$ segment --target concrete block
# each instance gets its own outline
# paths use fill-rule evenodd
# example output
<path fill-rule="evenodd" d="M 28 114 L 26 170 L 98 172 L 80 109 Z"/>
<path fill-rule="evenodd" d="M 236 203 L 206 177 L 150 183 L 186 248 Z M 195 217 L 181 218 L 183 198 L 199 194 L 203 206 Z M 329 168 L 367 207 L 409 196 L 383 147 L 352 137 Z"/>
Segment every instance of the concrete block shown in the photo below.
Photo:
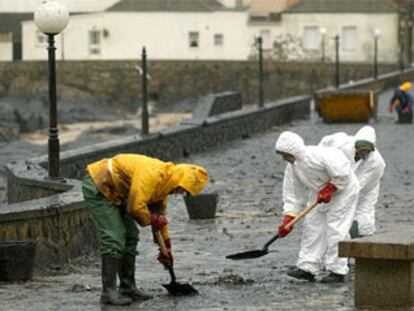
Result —
<path fill-rule="evenodd" d="M 339 242 L 339 257 L 355 257 L 355 274 L 354 293 L 355 307 L 385 307 L 389 308 L 406 307 L 414 307 L 414 229 L 408 229 L 403 231 L 380 234 L 376 234 L 372 236 L 346 241 Z"/>

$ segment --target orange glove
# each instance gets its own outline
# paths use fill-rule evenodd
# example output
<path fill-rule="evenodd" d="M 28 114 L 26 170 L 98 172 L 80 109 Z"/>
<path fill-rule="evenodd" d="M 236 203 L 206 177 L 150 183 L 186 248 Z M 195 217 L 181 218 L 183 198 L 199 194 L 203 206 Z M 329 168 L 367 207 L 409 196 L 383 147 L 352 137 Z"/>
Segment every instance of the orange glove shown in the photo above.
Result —
<path fill-rule="evenodd" d="M 334 185 L 330 183 L 328 183 L 325 187 L 320 190 L 317 197 L 317 202 L 320 203 L 329 203 L 333 194 L 337 189 L 338 188 Z"/>
<path fill-rule="evenodd" d="M 154 231 L 156 231 L 160 230 L 165 226 L 169 223 L 168 222 L 165 216 L 157 214 L 151 214 L 151 225 Z"/>
<path fill-rule="evenodd" d="M 168 254 L 164 254 L 160 249 L 157 260 L 167 269 L 173 266 L 173 260 L 171 243 L 169 238 L 163 241 L 166 247 L 167 251 Z"/>
<path fill-rule="evenodd" d="M 293 226 L 292 226 L 289 228 L 285 228 L 286 225 L 292 221 L 295 217 L 290 215 L 284 215 L 283 221 L 282 223 L 278 228 L 278 232 L 280 237 L 284 237 L 290 233 L 293 229 Z"/>

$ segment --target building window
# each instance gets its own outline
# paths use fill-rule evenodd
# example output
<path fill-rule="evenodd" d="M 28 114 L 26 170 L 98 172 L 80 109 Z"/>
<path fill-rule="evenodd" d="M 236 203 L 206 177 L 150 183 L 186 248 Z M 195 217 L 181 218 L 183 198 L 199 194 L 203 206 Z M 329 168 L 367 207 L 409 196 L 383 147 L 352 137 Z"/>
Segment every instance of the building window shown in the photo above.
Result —
<path fill-rule="evenodd" d="M 316 50 L 320 48 L 320 31 L 318 26 L 306 26 L 304 27 L 303 38 L 303 48 L 307 50 Z"/>
<path fill-rule="evenodd" d="M 101 48 L 101 32 L 97 30 L 94 29 L 89 31 L 89 53 L 93 55 L 95 55 L 100 54 Z"/>
<path fill-rule="evenodd" d="M 190 32 L 189 35 L 189 46 L 192 47 L 198 47 L 199 45 L 199 33 L 197 32 Z"/>
<path fill-rule="evenodd" d="M 39 31 L 36 31 L 36 44 L 43 47 L 43 46 L 47 44 L 47 36 L 43 33 Z"/>
<path fill-rule="evenodd" d="M 215 34 L 214 37 L 214 45 L 217 46 L 222 46 L 224 42 L 223 35 L 224 34 Z"/>
<path fill-rule="evenodd" d="M 349 51 L 356 50 L 358 46 L 358 37 L 357 30 L 356 26 L 343 26 L 342 28 L 341 45 L 343 50 Z"/>

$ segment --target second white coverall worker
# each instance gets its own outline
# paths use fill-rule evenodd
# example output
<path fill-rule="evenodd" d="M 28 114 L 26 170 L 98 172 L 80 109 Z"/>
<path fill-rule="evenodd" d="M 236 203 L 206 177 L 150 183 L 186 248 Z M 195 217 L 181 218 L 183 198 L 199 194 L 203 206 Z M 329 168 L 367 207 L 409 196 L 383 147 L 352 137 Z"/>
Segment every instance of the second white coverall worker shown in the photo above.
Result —
<path fill-rule="evenodd" d="M 338 148 L 343 152 L 350 162 L 353 169 L 357 177 L 361 189 L 360 192 L 354 220 L 358 223 L 358 231 L 360 236 L 367 236 L 375 233 L 375 206 L 378 200 L 380 187 L 380 181 L 385 169 L 385 161 L 376 147 L 376 136 L 375 129 L 370 126 L 364 126 L 357 132 L 355 136 L 348 135 L 345 133 L 341 132 L 325 136 L 318 145 L 326 147 L 334 147 Z M 356 159 L 356 146 L 363 142 L 367 142 L 372 145 L 371 150 L 364 158 Z"/>

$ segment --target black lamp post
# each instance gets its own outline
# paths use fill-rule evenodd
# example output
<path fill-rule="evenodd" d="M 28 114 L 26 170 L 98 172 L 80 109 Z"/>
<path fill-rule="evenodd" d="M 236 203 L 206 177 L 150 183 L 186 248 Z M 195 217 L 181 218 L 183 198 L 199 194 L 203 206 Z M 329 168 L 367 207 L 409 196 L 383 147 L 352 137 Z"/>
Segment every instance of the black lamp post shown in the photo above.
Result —
<path fill-rule="evenodd" d="M 54 37 L 64 30 L 69 20 L 69 13 L 66 7 L 56 1 L 43 1 L 39 8 L 34 12 L 34 21 L 38 29 L 48 36 L 48 47 L 49 91 L 49 127 L 48 150 L 48 166 L 49 178 L 59 178 L 59 145 L 57 117 L 56 86 L 55 45 Z"/>
<path fill-rule="evenodd" d="M 400 45 L 399 50 L 400 48 L 399 55 L 399 60 L 400 68 L 401 72 L 403 72 L 405 67 L 404 60 L 404 35 L 402 32 L 400 35 Z"/>
<path fill-rule="evenodd" d="M 340 69 L 339 50 L 339 35 L 336 35 L 334 39 L 335 39 L 335 85 L 338 89 L 340 85 Z"/>
<path fill-rule="evenodd" d="M 257 40 L 257 45 L 259 57 L 259 83 L 258 102 L 258 107 L 264 107 L 264 86 L 263 67 L 263 44 L 262 37 L 258 37 Z"/>
<path fill-rule="evenodd" d="M 374 41 L 374 79 L 377 79 L 378 77 L 378 40 L 381 35 L 381 33 L 380 29 L 376 28 L 375 28 L 372 33 Z"/>
<path fill-rule="evenodd" d="M 142 124 L 141 129 L 142 135 L 148 135 L 149 131 L 149 118 L 148 107 L 148 103 L 147 76 L 147 58 L 146 51 L 145 47 L 143 47 L 142 52 L 142 58 L 141 62 L 142 68 L 142 111 L 141 120 Z"/>
<path fill-rule="evenodd" d="M 325 63 L 325 42 L 326 32 L 327 32 L 326 28 L 322 27 L 321 29 L 320 27 L 321 41 L 321 62 L 324 63 Z"/>

